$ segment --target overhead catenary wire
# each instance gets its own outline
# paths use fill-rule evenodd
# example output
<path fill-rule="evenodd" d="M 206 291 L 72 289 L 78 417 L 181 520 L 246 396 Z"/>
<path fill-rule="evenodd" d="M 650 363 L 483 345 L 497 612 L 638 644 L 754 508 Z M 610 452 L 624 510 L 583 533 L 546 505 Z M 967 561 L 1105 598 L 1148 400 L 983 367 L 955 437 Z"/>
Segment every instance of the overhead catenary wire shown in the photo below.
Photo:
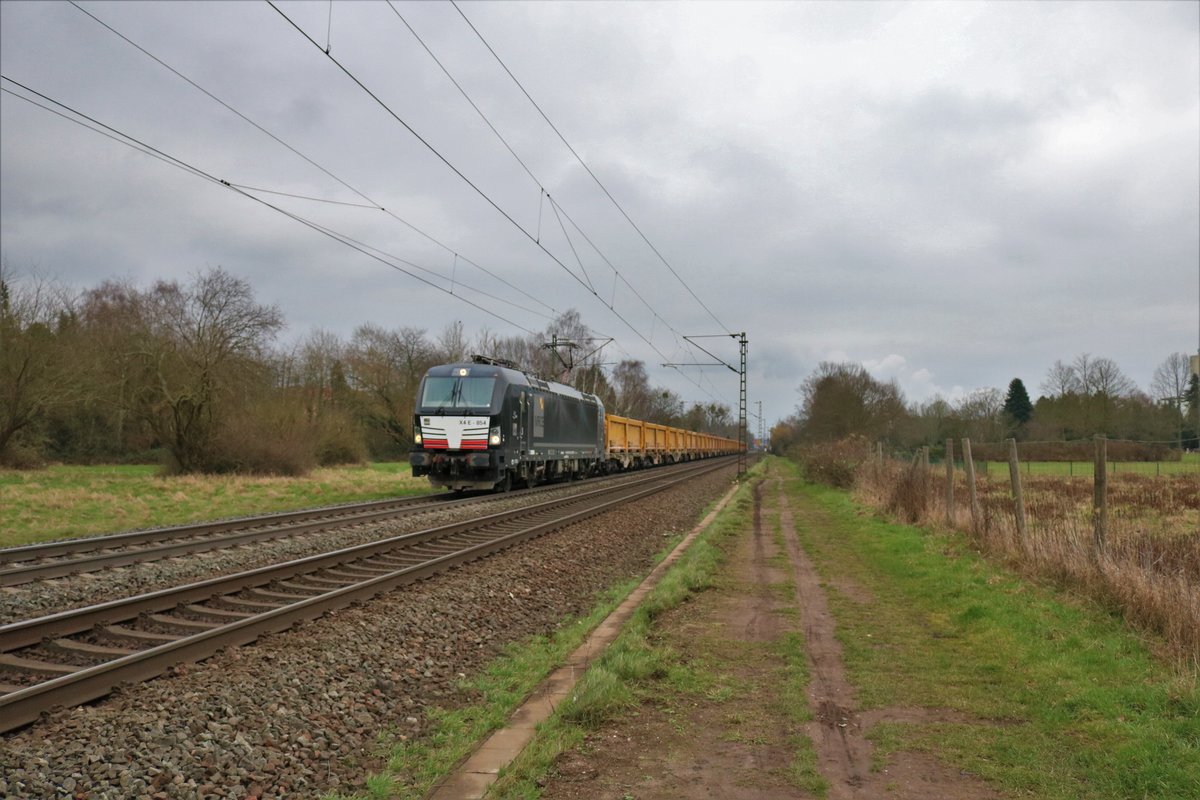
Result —
<path fill-rule="evenodd" d="M 548 309 L 556 316 L 559 312 L 555 308 L 463 255 L 407 220 L 382 205 L 340 177 L 180 71 L 74 1 L 70 0 L 72 6 L 111 33 L 253 127 L 266 136 L 368 203 L 370 207 L 379 210 L 423 238 L 530 300 Z M 336 203 L 340 201 L 326 200 L 324 202 Z"/>
<path fill-rule="evenodd" d="M 570 215 L 549 193 L 540 179 L 534 174 L 532 170 L 495 126 L 484 112 L 402 14 L 395 7 L 392 0 L 388 0 L 388 5 L 438 67 L 492 132 L 505 148 L 513 157 L 533 182 L 539 187 L 539 209 L 537 234 L 534 240 L 540 244 L 541 240 L 541 230 L 542 204 L 548 200 L 557 218 L 562 215 L 558 221 L 566 239 L 580 267 L 591 286 L 593 294 L 615 314 L 616 298 L 616 280 L 620 280 L 652 315 L 652 321 L 662 321 L 675 338 L 677 347 L 682 334 L 648 302 L 639 290 L 631 284 L 625 276 L 611 261 L 582 228 Z M 561 218 L 565 218 L 606 265 L 612 270 L 614 277 L 614 284 L 612 294 L 609 300 L 605 301 L 596 290 L 573 243 L 562 222 Z M 668 365 L 716 402 L 715 396 L 696 381 L 687 376 L 676 366 Z M 650 337 L 641 337 L 651 344 L 653 340 L 653 326 Z M 689 353 L 693 353 L 690 343 L 684 342 Z M 700 380 L 704 381 L 708 379 L 701 373 Z M 708 381 L 715 392 L 717 388 Z M 662 356 L 661 351 L 656 351 Z"/>
<path fill-rule="evenodd" d="M 616 313 L 616 281 L 619 279 L 647 309 L 651 313 L 653 320 L 662 321 L 676 338 L 677 345 L 682 334 L 648 302 L 639 290 L 632 285 L 629 281 L 571 216 L 568 212 L 560 206 L 549 193 L 542 182 L 495 126 L 484 112 L 431 49 L 407 20 L 395 7 L 391 0 L 388 0 L 388 5 L 430 57 L 497 138 L 530 178 L 539 187 L 539 205 L 538 228 L 535 240 L 540 246 L 541 240 L 541 221 L 542 213 L 541 204 L 548 199 L 556 215 L 566 218 L 592 249 L 612 271 L 614 275 L 614 283 L 612 295 L 607 302 L 599 295 L 589 277 L 574 244 L 559 219 L 559 223 L 563 230 L 564 235 L 586 278 L 593 294 L 614 313 Z M 456 5 L 456 9 L 492 54 L 539 112 L 540 108 L 520 83 L 506 67 L 495 52 Z M 591 171 L 557 129 L 543 113 L 542 115 L 563 141 L 564 143 L 607 194 L 607 191 Z M 689 377 L 687 379 L 716 402 L 716 398 L 707 390 L 697 382 Z M 645 240 L 646 238 L 628 216 L 624 216 Z M 694 355 L 691 345 L 684 336 L 686 350 Z M 677 365 L 668 367 L 687 377 Z M 649 338 L 642 336 L 641 338 L 652 345 L 653 329 Z M 624 212 L 610 194 L 609 198 L 624 215 Z M 691 292 L 691 290 L 676 273 L 675 277 Z M 710 316 L 721 325 L 720 321 L 709 311 Z M 666 356 L 655 348 L 659 355 L 666 359 Z M 700 380 L 708 380 L 701 372 Z M 692 292 L 693 296 L 699 303 L 699 298 Z M 673 269 L 667 263 L 668 268 L 674 273 Z M 655 250 L 656 254 L 662 259 L 661 255 Z M 717 387 L 713 386 L 714 392 Z M 700 301 L 701 306 L 705 305 Z"/>
<path fill-rule="evenodd" d="M 492 310 L 461 295 L 455 295 L 431 281 L 392 263 L 359 245 L 351 238 L 266 201 L 206 171 L 102 122 L 5 75 L 0 75 L 0 80 L 8 82 L 80 119 L 75 119 L 68 115 L 47 107 L 23 95 L 0 86 L 1 91 L 77 124 L 86 129 L 98 133 L 200 178 L 224 187 L 242 196 L 269 208 L 396 270 L 432 288 L 447 294 L 503 322 L 531 335 L 536 335 L 534 331 Z"/>
<path fill-rule="evenodd" d="M 72 3 L 75 8 L 108 31 L 271 139 L 370 204 L 367 208 L 378 209 L 419 235 L 452 254 L 456 263 L 460 259 L 542 306 L 557 314 L 553 307 L 478 264 L 386 208 L 349 183 L 184 74 L 79 5 Z M 386 260 L 390 259 L 444 280 L 446 276 L 371 246 L 255 197 L 250 197 L 258 202 L 403 273 L 422 281 L 441 291 L 453 294 L 442 287 L 420 278 Z M 191 171 L 184 163 L 151 148 L 140 148 L 99 128 L 14 93 L 7 92 L 47 111 L 185 171 Z M 356 204 L 240 184 L 224 183 L 229 188 L 294 197 L 298 199 L 351 206 Z M 480 296 L 510 305 L 522 311 L 544 317 L 540 312 L 478 289 L 469 289 Z M 529 334 L 529 329 L 474 303 L 464 299 L 469 304 Z M 603 259 L 607 260 L 565 210 L 559 207 L 559 211 Z M 627 280 L 614 269 L 614 274 L 654 313 L 653 309 Z M 689 376 L 682 376 L 715 402 L 719 400 Z M 627 359 L 634 359 L 633 355 L 618 343 L 618 348 Z M 615 315 L 636 333 L 640 334 L 621 314 Z M 212 181 L 215 176 L 197 172 L 198 176 Z M 702 374 L 701 379 L 708 382 Z"/>
<path fill-rule="evenodd" d="M 656 319 L 665 323 L 674 333 L 679 334 L 629 281 L 569 214 L 549 193 L 544 184 L 521 157 L 474 100 L 408 21 L 396 8 L 392 0 L 388 0 L 389 7 L 448 79 L 539 189 L 539 206 L 538 227 L 535 241 L 541 243 L 541 204 L 548 199 L 556 215 L 566 218 L 592 249 L 614 273 L 614 282 L 618 279 L 628 288 Z M 575 247 L 564 227 L 563 232 L 592 291 L 612 311 L 615 307 L 615 292 L 609 301 L 605 301 L 597 292 Z M 559 222 L 563 228 L 561 218 Z"/>
<path fill-rule="evenodd" d="M 455 9 L 525 96 L 597 185 L 634 229 L 642 239 L 677 280 L 706 312 L 726 333 L 733 333 L 716 316 L 653 244 L 609 191 L 536 102 L 454 0 L 449 0 Z"/>
<path fill-rule="evenodd" d="M 428 140 L 399 115 L 348 68 L 332 55 L 324 52 L 317 42 L 271 0 L 265 1 L 298 33 L 319 51 L 390 116 L 413 136 L 440 161 L 464 182 L 564 271 L 603 303 L 598 293 L 592 288 L 505 210 L 489 195 L 459 169 Z M 610 312 L 661 357 L 665 359 L 666 355 L 619 312 L 609 305 Z M 683 376 L 703 391 L 702 387 L 688 376 Z"/>

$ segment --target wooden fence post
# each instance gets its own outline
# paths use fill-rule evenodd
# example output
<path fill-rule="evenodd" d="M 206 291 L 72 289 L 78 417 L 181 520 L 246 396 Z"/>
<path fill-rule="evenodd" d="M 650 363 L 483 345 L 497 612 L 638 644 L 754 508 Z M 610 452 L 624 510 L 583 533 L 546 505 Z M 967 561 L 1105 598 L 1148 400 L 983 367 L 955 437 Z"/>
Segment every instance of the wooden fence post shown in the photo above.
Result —
<path fill-rule="evenodd" d="M 1107 477 L 1106 460 L 1107 454 L 1106 439 L 1098 434 L 1095 438 L 1094 489 L 1093 518 L 1095 554 L 1097 558 L 1103 553 L 1106 544 L 1107 526 Z"/>
<path fill-rule="evenodd" d="M 978 535 L 979 529 L 979 512 L 975 476 L 975 470 L 969 438 L 962 438 L 963 457 L 969 496 L 972 530 L 974 534 Z"/>
<path fill-rule="evenodd" d="M 1015 438 L 1009 438 L 1009 468 L 1012 487 L 1012 494 L 1014 502 L 1014 511 L 1018 532 L 1022 547 L 1028 553 L 1029 545 L 1026 524 L 1025 511 L 1023 499 L 1016 442 Z"/>
<path fill-rule="evenodd" d="M 930 492 L 931 484 L 930 475 L 929 446 L 922 446 L 920 450 L 921 511 L 922 517 L 928 511 L 930 504 Z"/>
<path fill-rule="evenodd" d="M 946 511 L 946 521 L 948 526 L 953 527 L 954 523 L 954 473 L 953 450 L 953 438 L 948 438 L 945 442 L 945 463 L 946 485 L 945 493 Z"/>

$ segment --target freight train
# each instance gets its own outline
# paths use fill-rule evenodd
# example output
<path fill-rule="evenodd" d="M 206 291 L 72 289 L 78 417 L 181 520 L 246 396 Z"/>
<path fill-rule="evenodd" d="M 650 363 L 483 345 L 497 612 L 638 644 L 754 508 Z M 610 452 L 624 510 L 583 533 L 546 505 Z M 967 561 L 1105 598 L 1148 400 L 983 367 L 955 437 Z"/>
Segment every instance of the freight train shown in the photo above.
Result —
<path fill-rule="evenodd" d="M 476 356 L 472 362 L 434 366 L 427 371 L 419 387 L 413 423 L 414 448 L 409 455 L 414 477 L 428 476 L 433 486 L 456 490 L 507 490 L 518 484 L 529 486 L 556 479 L 572 479 L 658 464 L 671 463 L 739 452 L 739 441 L 606 414 L 600 399 L 566 385 L 545 381 L 526 373 L 507 362 Z"/>

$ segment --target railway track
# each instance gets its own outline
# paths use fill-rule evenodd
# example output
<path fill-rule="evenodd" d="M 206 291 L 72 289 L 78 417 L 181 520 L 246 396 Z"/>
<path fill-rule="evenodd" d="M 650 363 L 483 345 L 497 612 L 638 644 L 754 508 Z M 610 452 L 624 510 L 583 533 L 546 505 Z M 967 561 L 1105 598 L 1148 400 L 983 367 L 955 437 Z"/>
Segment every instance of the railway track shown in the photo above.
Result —
<path fill-rule="evenodd" d="M 103 696 L 122 683 L 148 680 L 181 663 L 200 661 L 227 647 L 243 645 L 259 637 L 430 576 L 658 492 L 696 476 L 726 466 L 729 459 L 716 459 L 666 471 L 654 471 L 636 480 L 530 504 L 525 507 L 231 575 L 6 625 L 0 628 L 0 733 L 30 724 L 47 710 L 78 705 Z"/>
<path fill-rule="evenodd" d="M 404 498 L 396 498 L 357 504 L 240 518 L 0 549 L 0 587 L 20 585 L 37 581 L 193 554 L 327 530 L 336 527 L 387 520 L 431 510 L 494 500 L 497 496 L 458 497 L 442 493 Z"/>

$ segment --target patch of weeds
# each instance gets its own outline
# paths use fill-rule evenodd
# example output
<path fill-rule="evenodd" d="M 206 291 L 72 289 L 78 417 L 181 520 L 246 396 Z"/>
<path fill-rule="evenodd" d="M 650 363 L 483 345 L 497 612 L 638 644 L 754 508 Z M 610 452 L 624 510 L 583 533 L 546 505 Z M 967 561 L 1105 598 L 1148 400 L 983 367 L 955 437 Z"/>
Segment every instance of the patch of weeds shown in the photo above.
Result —
<path fill-rule="evenodd" d="M 590 631 L 613 610 L 638 582 L 630 580 L 608 592 L 588 616 L 562 626 L 550 637 L 534 637 L 507 650 L 505 655 L 490 664 L 483 674 L 464 683 L 461 688 L 479 698 L 473 705 L 453 710 L 432 709 L 427 714 L 432 730 L 429 736 L 421 739 L 393 741 L 386 773 L 368 779 L 368 784 L 377 777 L 391 781 L 390 797 L 405 799 L 422 797 L 437 779 L 444 775 L 486 735 L 502 726 L 511 714 L 545 676 L 579 645 Z"/>
<path fill-rule="evenodd" d="M 829 595 L 848 674 L 866 708 L 893 707 L 949 708 L 978 719 L 979 723 L 881 724 L 871 733 L 880 759 L 899 750 L 926 751 L 1011 793 L 1057 800 L 1200 797 L 1200 699 L 1194 679 L 1183 682 L 1114 616 L 1020 579 L 964 548 L 948 546 L 947 535 L 890 523 L 861 512 L 846 493 L 786 481 L 800 539 L 823 577 L 847 577 L 871 593 L 872 601 L 855 603 L 835 591 Z"/>
<path fill-rule="evenodd" d="M 785 634 L 775 645 L 777 653 L 783 660 L 785 667 L 785 679 L 779 691 L 779 701 L 786 717 L 799 728 L 813 719 L 808 703 L 807 690 L 810 678 L 803 634 L 793 631 Z M 829 787 L 828 783 L 819 773 L 815 747 L 808 735 L 797 735 L 790 740 L 793 757 L 787 772 L 789 781 L 798 788 L 818 797 L 825 797 Z"/>
<path fill-rule="evenodd" d="M 522 752 L 491 787 L 490 798 L 534 798 L 540 794 L 539 781 L 547 774 L 558 755 L 582 741 L 588 732 L 615 714 L 640 706 L 642 701 L 657 702 L 663 710 L 674 711 L 673 705 L 662 696 L 662 687 L 678 692 L 700 690 L 717 684 L 700 663 L 683 664 L 669 647 L 653 647 L 649 662 L 629 653 L 631 647 L 646 647 L 656 620 L 684 603 L 690 596 L 713 586 L 725 557 L 724 548 L 743 529 L 752 505 L 752 481 L 743 485 L 728 506 L 693 543 L 629 619 L 617 639 L 587 671 L 568 702 L 560 704 L 553 717 L 539 727 L 533 743 Z M 758 464 L 751 472 L 752 477 L 763 468 Z M 630 676 L 628 681 L 621 680 L 622 672 Z M 647 688 L 652 686 L 661 687 L 655 692 Z M 683 725 L 672 718 L 672 725 Z"/>

